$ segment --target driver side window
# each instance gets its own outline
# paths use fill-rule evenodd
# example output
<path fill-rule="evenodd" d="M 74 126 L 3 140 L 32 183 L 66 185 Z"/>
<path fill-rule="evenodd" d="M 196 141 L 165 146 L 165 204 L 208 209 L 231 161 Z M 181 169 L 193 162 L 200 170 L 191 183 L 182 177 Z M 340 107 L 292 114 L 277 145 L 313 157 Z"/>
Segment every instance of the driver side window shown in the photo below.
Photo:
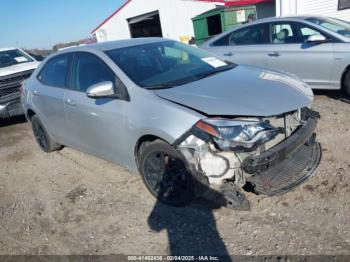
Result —
<path fill-rule="evenodd" d="M 293 38 L 293 32 L 292 28 L 290 24 L 275 24 L 273 25 L 272 26 L 272 42 L 275 44 L 290 43 Z"/>
<path fill-rule="evenodd" d="M 115 84 L 116 76 L 109 67 L 97 57 L 94 55 L 89 53 L 85 53 L 81 52 L 82 53 L 77 53 L 74 65 L 73 74 L 73 89 L 77 91 L 85 92 L 90 86 L 106 81 L 110 81 Z"/>
<path fill-rule="evenodd" d="M 307 43 L 308 38 L 312 35 L 324 35 L 319 31 L 303 23 L 291 22 L 281 22 L 279 23 L 272 23 L 270 29 L 270 34 L 271 44 L 302 44 Z"/>

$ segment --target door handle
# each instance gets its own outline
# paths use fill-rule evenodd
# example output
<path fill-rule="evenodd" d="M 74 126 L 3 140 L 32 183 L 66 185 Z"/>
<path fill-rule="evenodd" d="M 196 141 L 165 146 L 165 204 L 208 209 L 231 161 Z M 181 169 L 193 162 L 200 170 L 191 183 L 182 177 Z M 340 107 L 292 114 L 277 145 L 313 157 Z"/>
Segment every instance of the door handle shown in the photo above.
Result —
<path fill-rule="evenodd" d="M 39 96 L 40 94 L 40 92 L 36 90 L 35 90 L 31 93 L 35 96 Z"/>
<path fill-rule="evenodd" d="M 76 106 L 76 102 L 74 100 L 70 99 L 66 99 L 65 102 L 67 105 L 72 106 Z"/>
<path fill-rule="evenodd" d="M 278 57 L 281 55 L 279 54 L 281 53 L 277 52 L 273 51 L 275 52 L 270 52 L 269 51 L 268 56 L 273 57 Z"/>
<path fill-rule="evenodd" d="M 233 56 L 233 53 L 231 52 L 227 52 L 222 55 L 226 56 Z"/>

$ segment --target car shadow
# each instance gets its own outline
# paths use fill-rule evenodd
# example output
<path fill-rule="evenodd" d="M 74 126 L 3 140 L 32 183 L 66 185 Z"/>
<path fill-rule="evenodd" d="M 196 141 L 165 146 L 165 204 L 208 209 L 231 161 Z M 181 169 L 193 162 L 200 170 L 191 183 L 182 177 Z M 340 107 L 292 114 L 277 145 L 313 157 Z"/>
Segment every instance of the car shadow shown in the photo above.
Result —
<path fill-rule="evenodd" d="M 213 210 L 219 208 L 219 207 L 204 200 L 197 200 L 196 202 L 189 206 L 181 208 L 179 207 L 172 207 L 157 201 L 148 219 L 148 223 L 151 229 L 156 232 L 166 230 L 169 243 L 168 251 L 167 253 L 172 256 L 215 256 L 220 257 L 220 260 L 231 261 L 229 254 L 223 241 L 217 229 L 216 222 L 213 212 Z"/>
<path fill-rule="evenodd" d="M 22 116 L 18 116 L 7 118 L 3 118 L 5 119 L 0 118 L 0 127 L 3 127 L 15 125 L 27 122 L 27 121 L 24 115 Z"/>
<path fill-rule="evenodd" d="M 156 232 L 166 231 L 169 245 L 167 253 L 172 256 L 214 256 L 220 258 L 220 261 L 232 261 L 227 250 L 225 244 L 220 236 L 217 226 L 214 214 L 214 210 L 227 206 L 227 200 L 223 194 L 213 189 L 197 175 L 191 175 L 197 194 L 203 197 L 198 197 L 190 205 L 183 207 L 173 207 L 165 204 L 158 200 L 155 204 L 148 218 L 148 222 L 150 229 Z"/>
<path fill-rule="evenodd" d="M 326 96 L 332 99 L 338 100 L 342 102 L 350 104 L 350 97 L 346 95 L 343 91 L 339 90 L 335 91 L 333 90 L 313 90 L 315 96 Z"/>

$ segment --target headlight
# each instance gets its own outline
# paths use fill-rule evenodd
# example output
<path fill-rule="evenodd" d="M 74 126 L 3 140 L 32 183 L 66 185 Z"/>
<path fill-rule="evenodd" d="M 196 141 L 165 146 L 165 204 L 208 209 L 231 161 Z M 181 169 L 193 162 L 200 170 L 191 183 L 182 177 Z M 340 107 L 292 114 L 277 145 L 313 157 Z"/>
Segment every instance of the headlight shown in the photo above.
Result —
<path fill-rule="evenodd" d="M 275 138 L 278 134 L 282 132 L 281 128 L 276 128 L 267 122 L 258 121 L 250 120 L 239 120 L 213 119 L 206 119 L 199 121 L 196 125 L 196 127 L 209 134 L 212 135 L 215 141 L 220 148 L 220 149 L 225 150 L 231 149 L 232 150 L 239 150 L 250 151 L 254 150 L 259 146 Z"/>

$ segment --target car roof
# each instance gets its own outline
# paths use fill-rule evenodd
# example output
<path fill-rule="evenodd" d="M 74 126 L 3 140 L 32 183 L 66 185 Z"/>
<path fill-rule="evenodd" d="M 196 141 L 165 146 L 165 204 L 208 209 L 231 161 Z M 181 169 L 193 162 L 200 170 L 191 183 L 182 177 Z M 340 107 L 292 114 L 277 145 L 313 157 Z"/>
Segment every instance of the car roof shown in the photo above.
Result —
<path fill-rule="evenodd" d="M 300 15 L 298 16 L 286 16 L 272 17 L 255 20 L 254 22 L 250 22 L 249 25 L 254 24 L 264 23 L 269 22 L 275 22 L 287 20 L 306 20 L 310 18 L 327 18 L 326 16 L 316 15 Z M 245 25 L 247 24 L 242 24 Z"/>
<path fill-rule="evenodd" d="M 106 51 L 109 50 L 122 48 L 127 47 L 140 45 L 144 44 L 161 42 L 166 41 L 171 41 L 168 39 L 166 39 L 158 37 L 149 37 L 145 38 L 137 38 L 127 39 L 123 40 L 109 41 L 93 44 L 83 45 L 85 46 L 73 47 L 65 48 L 65 49 L 58 52 L 56 53 L 61 53 L 72 52 L 88 50 L 94 49 L 102 51 Z"/>

